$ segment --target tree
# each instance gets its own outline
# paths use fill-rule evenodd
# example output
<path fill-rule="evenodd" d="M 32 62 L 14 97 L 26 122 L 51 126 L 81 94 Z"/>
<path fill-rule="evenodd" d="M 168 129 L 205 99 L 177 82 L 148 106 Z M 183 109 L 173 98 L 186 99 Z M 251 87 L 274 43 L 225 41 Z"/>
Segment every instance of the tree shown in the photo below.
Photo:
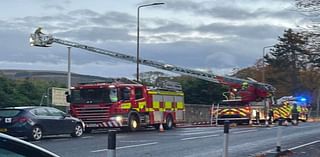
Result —
<path fill-rule="evenodd" d="M 181 83 L 185 97 L 185 103 L 194 104 L 202 104 L 211 105 L 212 103 L 216 103 L 221 102 L 224 98 L 222 94 L 222 93 L 227 91 L 228 87 L 223 86 L 215 83 L 187 76 L 181 76 L 179 77 L 175 77 L 174 80 Z"/>
<path fill-rule="evenodd" d="M 206 81 L 200 79 L 187 76 L 175 76 L 177 77 L 170 76 L 161 72 L 153 71 L 149 71 L 151 72 L 145 72 L 140 74 L 140 79 L 143 84 L 148 85 L 157 86 L 161 86 L 163 81 L 171 81 L 180 83 L 182 87 L 182 89 L 185 95 L 185 103 L 190 104 L 201 104 L 212 105 L 210 104 L 215 103 L 219 102 L 224 99 L 222 93 L 228 90 L 224 87 L 218 84 L 212 82 Z"/>
<path fill-rule="evenodd" d="M 273 75 L 266 77 L 269 83 L 269 81 L 281 87 L 291 87 L 287 94 L 294 95 L 302 90 L 303 90 L 302 82 L 299 78 L 299 74 L 300 70 L 305 70 L 309 62 L 308 58 L 307 53 L 304 46 L 305 46 L 307 40 L 301 33 L 295 32 L 291 29 L 287 29 L 289 30 L 285 30 L 283 37 L 279 37 L 279 43 L 276 44 L 269 54 L 265 56 L 266 63 L 271 67 L 272 73 Z"/>
<path fill-rule="evenodd" d="M 300 12 L 307 16 L 304 16 L 310 19 L 310 23 L 309 23 L 304 26 L 300 26 L 301 29 L 302 27 L 302 33 L 306 36 L 308 36 L 308 40 L 305 48 L 309 50 L 309 58 L 311 62 L 319 68 L 320 66 L 320 15 L 320 1 L 318 0 L 296 0 L 296 6 Z"/>
<path fill-rule="evenodd" d="M 303 12 L 308 12 L 310 14 L 316 14 L 320 12 L 320 1 L 316 0 L 294 0 L 296 1 L 296 5 L 299 10 Z"/>
<path fill-rule="evenodd" d="M 62 87 L 66 85 L 59 84 L 56 82 L 51 82 L 39 80 L 26 79 L 20 80 L 13 80 L 3 77 L 0 76 L 0 107 L 17 106 L 39 105 L 40 102 L 42 97 L 43 93 L 45 93 L 49 86 L 50 87 Z"/>
<path fill-rule="evenodd" d="M 139 74 L 141 83 L 146 85 L 150 85 L 154 86 L 156 83 L 157 78 L 162 77 L 168 77 L 170 76 L 162 72 L 156 71 L 150 71 L 148 72 L 144 72 Z"/>

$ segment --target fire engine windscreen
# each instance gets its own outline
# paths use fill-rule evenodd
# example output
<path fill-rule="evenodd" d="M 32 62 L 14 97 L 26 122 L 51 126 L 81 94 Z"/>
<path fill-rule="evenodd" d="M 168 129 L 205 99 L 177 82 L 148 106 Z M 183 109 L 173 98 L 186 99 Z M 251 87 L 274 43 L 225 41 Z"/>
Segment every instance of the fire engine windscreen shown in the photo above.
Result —
<path fill-rule="evenodd" d="M 117 91 L 115 88 L 111 88 L 105 89 L 96 88 L 94 89 L 73 89 L 71 92 L 71 102 L 69 103 L 78 104 L 90 104 L 103 103 L 107 103 L 118 102 Z"/>

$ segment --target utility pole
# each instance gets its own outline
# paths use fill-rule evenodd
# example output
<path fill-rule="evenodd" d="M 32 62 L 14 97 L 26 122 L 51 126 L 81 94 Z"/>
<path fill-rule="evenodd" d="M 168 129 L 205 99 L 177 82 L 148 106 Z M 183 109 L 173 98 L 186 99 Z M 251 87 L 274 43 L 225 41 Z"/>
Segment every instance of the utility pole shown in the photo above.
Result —
<path fill-rule="evenodd" d="M 140 43 L 139 45 L 140 41 L 140 23 L 139 25 L 140 21 L 140 8 L 152 6 L 162 5 L 166 3 L 159 2 L 161 3 L 156 3 L 146 4 L 138 6 L 137 11 L 137 54 L 136 65 L 137 63 L 136 70 L 137 75 L 136 78 L 137 82 L 139 82 L 139 66 L 140 58 L 139 60 L 140 56 Z"/>
<path fill-rule="evenodd" d="M 265 49 L 268 48 L 274 47 L 272 44 L 271 46 L 267 46 L 263 47 L 263 51 L 262 62 L 262 83 L 266 83 L 265 78 L 265 62 L 264 58 L 265 54 Z M 270 125 L 268 123 L 267 117 L 269 110 L 269 105 L 267 105 L 267 103 L 265 99 L 263 99 L 264 110 L 264 114 L 265 124 L 266 126 Z"/>
<path fill-rule="evenodd" d="M 316 101 L 317 105 L 316 110 L 316 115 L 318 119 L 319 117 L 320 103 L 320 86 L 318 89 L 318 95 L 316 100 L 317 102 Z"/>

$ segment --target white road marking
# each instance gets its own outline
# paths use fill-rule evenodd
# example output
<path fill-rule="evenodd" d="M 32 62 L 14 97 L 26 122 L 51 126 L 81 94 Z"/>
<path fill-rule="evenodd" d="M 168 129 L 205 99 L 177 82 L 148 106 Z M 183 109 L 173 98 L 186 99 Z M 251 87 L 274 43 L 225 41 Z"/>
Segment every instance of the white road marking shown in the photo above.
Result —
<path fill-rule="evenodd" d="M 293 126 L 296 127 L 299 129 L 310 128 L 316 127 L 320 127 L 317 125 L 313 125 L 311 126 Z"/>
<path fill-rule="evenodd" d="M 84 136 L 80 138 L 86 139 L 89 138 L 93 138 L 93 136 Z"/>
<path fill-rule="evenodd" d="M 253 132 L 258 131 L 255 129 L 253 130 L 246 130 L 242 131 L 232 132 L 234 134 L 238 134 L 242 133 Z"/>
<path fill-rule="evenodd" d="M 204 129 L 199 130 L 201 129 L 199 129 L 195 129 L 197 130 L 189 130 L 177 131 L 180 132 L 187 133 L 191 132 L 200 131 L 207 131 Z"/>
<path fill-rule="evenodd" d="M 320 141 L 320 140 L 318 140 L 304 144 L 294 147 L 287 149 L 289 150 L 293 150 L 306 146 L 311 145 L 317 143 L 319 143 Z M 270 150 L 262 151 L 268 153 L 270 152 L 274 152 L 276 150 L 274 149 L 268 149 Z"/>
<path fill-rule="evenodd" d="M 183 133 L 179 135 L 183 136 L 194 135 L 203 134 L 212 133 L 216 133 L 220 132 L 223 133 L 223 130 L 217 130 L 215 131 L 205 131 L 197 132 Z"/>
<path fill-rule="evenodd" d="M 293 150 L 306 146 L 316 143 L 319 143 L 320 141 L 320 140 L 318 140 L 304 144 L 294 147 L 287 149 L 289 150 Z"/>
<path fill-rule="evenodd" d="M 213 134 L 215 135 L 200 136 L 187 138 L 179 139 L 183 141 L 188 140 L 198 139 L 211 137 L 221 136 L 218 134 Z"/>
<path fill-rule="evenodd" d="M 131 143 L 138 143 L 149 142 L 153 140 L 123 140 L 118 142 Z"/>
<path fill-rule="evenodd" d="M 150 142 L 152 143 L 148 143 L 133 145 L 124 146 L 120 147 L 116 147 L 117 150 L 122 149 L 131 148 L 143 146 L 154 145 L 159 143 L 157 142 Z M 99 149 L 101 150 L 96 150 L 90 152 L 94 153 L 106 151 L 109 149 Z"/>
<path fill-rule="evenodd" d="M 70 140 L 65 138 L 63 139 L 53 139 L 50 141 L 63 141 Z"/>
<path fill-rule="evenodd" d="M 118 149 L 116 150 L 121 149 L 130 148 L 142 146 L 153 145 L 158 144 L 158 142 L 153 142 L 149 143 L 146 143 L 142 144 L 132 145 L 120 147 L 115 148 Z"/>

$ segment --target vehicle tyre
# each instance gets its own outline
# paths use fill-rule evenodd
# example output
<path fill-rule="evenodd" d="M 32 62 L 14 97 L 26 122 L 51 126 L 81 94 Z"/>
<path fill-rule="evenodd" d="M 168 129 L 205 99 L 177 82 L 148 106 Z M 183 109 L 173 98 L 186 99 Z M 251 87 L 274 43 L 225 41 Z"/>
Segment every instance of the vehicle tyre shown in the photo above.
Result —
<path fill-rule="evenodd" d="M 33 141 L 37 141 L 41 139 L 43 135 L 43 131 L 42 131 L 41 127 L 37 126 L 34 126 L 32 129 L 30 134 L 28 138 L 29 139 Z"/>
<path fill-rule="evenodd" d="M 306 122 L 308 119 L 308 114 L 306 114 L 305 117 L 306 117 L 304 122 Z"/>
<path fill-rule="evenodd" d="M 137 115 L 134 114 L 130 115 L 129 120 L 128 126 L 129 124 L 128 129 L 131 131 L 136 131 L 140 126 L 139 117 L 138 119 Z"/>
<path fill-rule="evenodd" d="M 76 124 L 72 133 L 71 134 L 72 137 L 78 137 L 82 136 L 84 131 L 82 125 L 80 124 Z"/>
<path fill-rule="evenodd" d="M 164 126 L 165 129 L 168 130 L 172 129 L 173 127 L 173 119 L 171 115 L 168 115 L 166 118 L 166 122 Z"/>

